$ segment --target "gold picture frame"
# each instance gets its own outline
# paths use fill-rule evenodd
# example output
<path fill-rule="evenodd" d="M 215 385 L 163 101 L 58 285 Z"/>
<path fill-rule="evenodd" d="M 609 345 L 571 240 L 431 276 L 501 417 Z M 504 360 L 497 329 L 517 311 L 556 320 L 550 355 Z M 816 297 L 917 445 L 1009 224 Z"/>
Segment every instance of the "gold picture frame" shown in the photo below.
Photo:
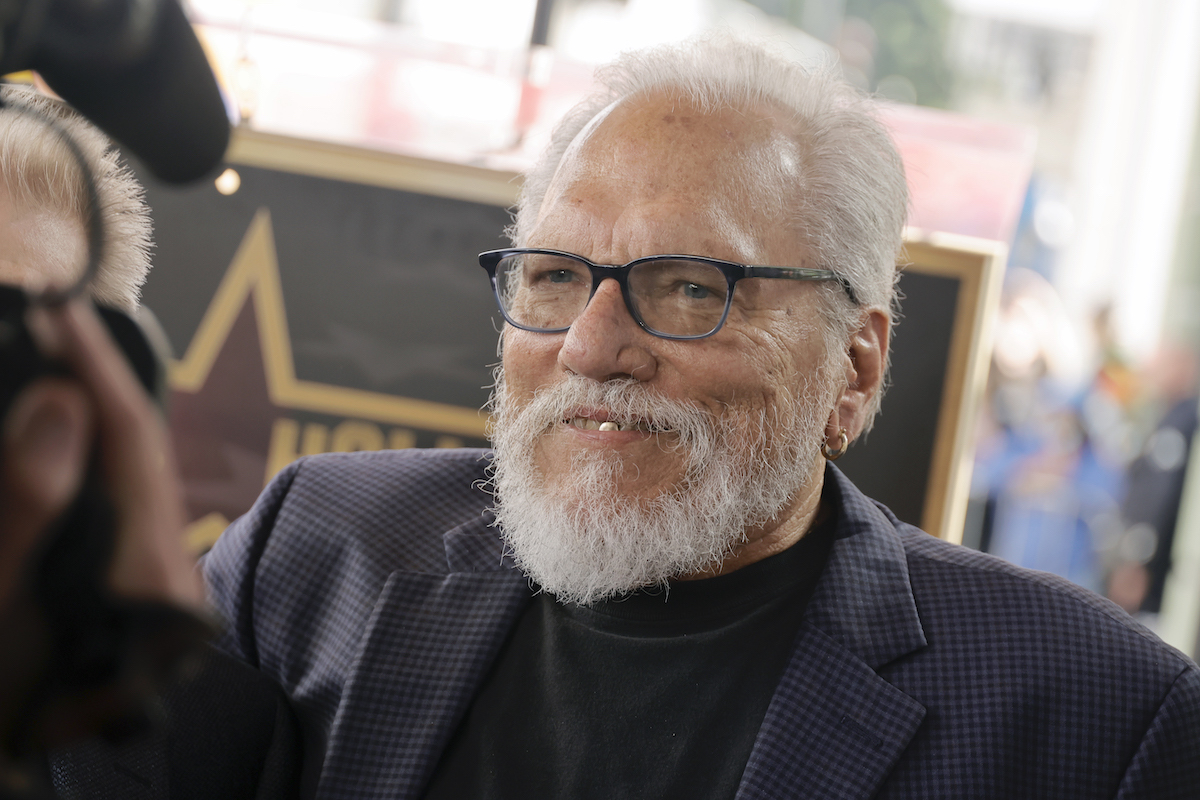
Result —
<path fill-rule="evenodd" d="M 928 532 L 953 543 L 961 543 L 971 479 L 977 418 L 985 395 L 991 355 L 993 331 L 997 314 L 1007 252 L 1004 243 L 967 236 L 907 229 L 903 272 L 951 278 L 959 283 L 944 383 L 940 399 L 937 429 L 920 527 Z"/>

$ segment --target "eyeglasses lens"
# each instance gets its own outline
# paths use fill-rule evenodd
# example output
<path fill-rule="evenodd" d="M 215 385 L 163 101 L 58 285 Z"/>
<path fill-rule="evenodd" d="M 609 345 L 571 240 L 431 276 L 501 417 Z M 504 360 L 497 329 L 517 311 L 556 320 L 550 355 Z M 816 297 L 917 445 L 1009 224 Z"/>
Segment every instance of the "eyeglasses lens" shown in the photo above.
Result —
<path fill-rule="evenodd" d="M 497 291 L 502 306 L 508 317 L 518 324 L 529 328 L 553 330 L 568 327 L 586 306 L 591 294 L 592 275 L 587 264 L 566 257 L 549 254 L 528 253 L 509 256 L 500 261 L 496 269 Z"/>
<path fill-rule="evenodd" d="M 639 263 L 629 274 L 630 294 L 645 325 L 656 332 L 678 336 L 697 336 L 709 333 L 719 325 L 726 308 L 728 283 L 724 273 L 715 266 L 699 261 L 662 259 Z"/>

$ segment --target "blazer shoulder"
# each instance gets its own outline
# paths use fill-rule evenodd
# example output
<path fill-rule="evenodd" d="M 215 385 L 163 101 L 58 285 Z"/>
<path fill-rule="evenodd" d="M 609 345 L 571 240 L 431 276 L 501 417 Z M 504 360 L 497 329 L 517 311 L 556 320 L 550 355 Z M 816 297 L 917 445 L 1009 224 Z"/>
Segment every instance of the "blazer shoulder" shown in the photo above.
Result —
<path fill-rule="evenodd" d="M 449 572 L 444 534 L 470 522 L 487 521 L 492 496 L 483 488 L 489 454 L 483 450 L 411 450 L 328 454 L 301 459 L 280 472 L 249 511 L 230 526 L 202 562 L 212 602 L 230 626 L 220 646 L 253 663 L 258 663 L 264 641 L 282 637 L 275 632 L 312 626 L 312 620 L 330 615 L 347 631 L 362 623 L 389 574 L 399 571 L 438 574 Z"/>
<path fill-rule="evenodd" d="M 897 526 L 907 557 L 910 579 L 924 625 L 932 642 L 940 630 L 987 640 L 997 656 L 1007 652 L 1017 658 L 1040 652 L 1042 660 L 1053 659 L 1054 668 L 1099 669 L 1106 673 L 1145 680 L 1163 692 L 1184 672 L 1198 668 L 1187 656 L 1168 645 L 1115 604 L 1089 590 L 1053 574 L 1019 567 L 999 558 L 940 540 L 902 522 Z"/>
<path fill-rule="evenodd" d="M 272 549 L 284 548 L 290 556 L 302 557 L 306 554 L 359 553 L 374 571 L 390 572 L 398 569 L 422 572 L 446 572 L 443 536 L 447 531 L 483 517 L 493 500 L 484 485 L 490 453 L 483 450 L 412 450 L 323 454 L 299 460 L 294 466 L 294 474 L 273 522 Z"/>
<path fill-rule="evenodd" d="M 915 752 L 940 754 L 936 775 L 929 760 L 911 759 L 889 777 L 896 796 L 950 795 L 958 796 L 1185 797 L 1194 787 L 1197 737 L 1192 727 L 1200 716 L 1200 672 L 1195 664 L 1107 600 L 1058 576 L 1017 567 L 998 558 L 941 541 L 901 522 L 895 529 L 904 549 L 912 595 L 927 645 L 885 666 L 881 676 L 928 709 L 926 720 L 912 746 Z M 930 781 L 949 781 L 943 791 L 930 790 Z M 978 781 L 970 787 L 958 780 Z"/>

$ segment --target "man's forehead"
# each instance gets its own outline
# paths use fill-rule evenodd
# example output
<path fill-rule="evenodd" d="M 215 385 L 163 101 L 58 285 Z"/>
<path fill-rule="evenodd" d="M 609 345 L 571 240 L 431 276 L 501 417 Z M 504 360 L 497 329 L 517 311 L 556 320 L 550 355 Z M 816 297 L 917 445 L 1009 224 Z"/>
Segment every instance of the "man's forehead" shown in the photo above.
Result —
<path fill-rule="evenodd" d="M 801 164 L 800 148 L 791 123 L 781 119 L 774 109 L 764 104 L 743 108 L 702 109 L 685 99 L 665 94 L 621 99 L 609 105 L 580 132 L 566 150 L 553 179 L 546 200 L 584 182 L 590 192 L 605 184 L 627 196 L 670 191 L 704 191 L 715 192 L 770 187 L 768 193 L 777 197 L 781 180 L 798 177 Z"/>
<path fill-rule="evenodd" d="M 795 139 L 786 135 L 788 126 L 770 106 L 759 104 L 745 108 L 702 109 L 686 99 L 664 94 L 620 99 L 611 104 L 593 118 L 575 138 L 564 154 L 561 167 L 567 167 L 571 162 L 616 152 L 631 153 L 649 149 L 669 148 L 680 158 L 692 157 L 699 159 L 743 156 L 766 147 L 792 145 Z"/>

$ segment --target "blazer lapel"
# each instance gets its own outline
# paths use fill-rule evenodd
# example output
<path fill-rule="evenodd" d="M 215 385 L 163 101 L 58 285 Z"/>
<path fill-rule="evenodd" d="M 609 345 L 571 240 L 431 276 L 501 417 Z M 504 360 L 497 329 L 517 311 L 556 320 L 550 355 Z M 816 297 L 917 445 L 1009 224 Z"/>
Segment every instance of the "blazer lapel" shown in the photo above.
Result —
<path fill-rule="evenodd" d="M 166 739 L 163 732 L 157 731 L 148 736 L 122 745 L 112 745 L 102 741 L 89 741 L 55 753 L 50 760 L 50 775 L 57 797 L 111 797 L 123 800 L 169 800 L 171 793 L 169 782 Z"/>
<path fill-rule="evenodd" d="M 873 796 L 917 730 L 926 712 L 922 705 L 890 685 L 864 663 L 820 631 L 805 623 L 798 638 L 795 654 L 773 698 L 743 776 L 738 796 L 742 800 L 757 798 L 864 798 Z"/>
<path fill-rule="evenodd" d="M 332 728 L 329 746 L 317 793 L 322 798 L 417 798 L 435 767 L 438 758 L 532 593 L 526 578 L 503 557 L 500 543 L 484 517 L 447 533 L 445 539 L 450 575 L 392 573 L 381 592 Z"/>
<path fill-rule="evenodd" d="M 839 508 L 838 533 L 826 567 L 808 607 L 789 664 L 772 699 L 739 788 L 738 798 L 862 798 L 874 796 L 918 729 L 925 715 L 924 707 L 879 676 L 878 669 L 926 644 L 908 578 L 906 554 L 895 532 L 895 522 L 835 470 L 828 471 L 826 499 Z"/>

